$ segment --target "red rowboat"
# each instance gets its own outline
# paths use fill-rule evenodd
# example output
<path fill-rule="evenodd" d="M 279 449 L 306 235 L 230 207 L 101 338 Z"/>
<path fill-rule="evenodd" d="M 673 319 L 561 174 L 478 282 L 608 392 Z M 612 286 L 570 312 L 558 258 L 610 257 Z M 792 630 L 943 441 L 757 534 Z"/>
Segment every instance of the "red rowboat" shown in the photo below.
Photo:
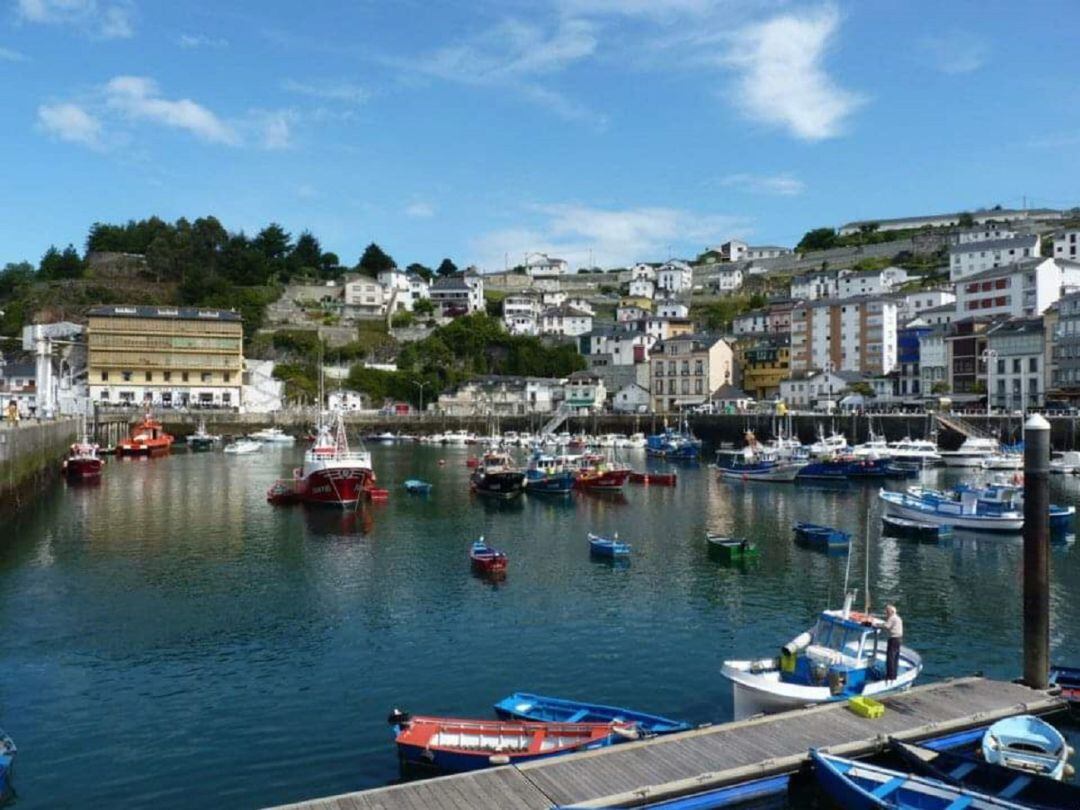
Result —
<path fill-rule="evenodd" d="M 129 437 L 119 442 L 116 449 L 116 455 L 121 456 L 152 455 L 168 453 L 174 440 L 173 436 L 164 431 L 162 424 L 153 418 L 149 412 L 131 428 Z"/>
<path fill-rule="evenodd" d="M 508 566 L 508 558 L 505 553 L 487 545 L 483 537 L 479 539 L 470 546 L 470 559 L 473 570 L 483 573 L 505 572 Z"/>

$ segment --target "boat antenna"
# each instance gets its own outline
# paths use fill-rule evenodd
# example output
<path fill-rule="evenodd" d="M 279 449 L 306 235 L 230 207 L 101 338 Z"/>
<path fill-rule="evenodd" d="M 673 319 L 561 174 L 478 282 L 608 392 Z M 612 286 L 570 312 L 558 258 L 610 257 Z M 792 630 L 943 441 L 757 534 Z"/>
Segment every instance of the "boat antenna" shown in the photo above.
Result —
<path fill-rule="evenodd" d="M 849 533 L 848 538 L 848 550 L 845 568 L 844 584 L 842 593 L 845 595 L 845 600 L 848 592 L 850 572 L 851 554 L 851 536 Z"/>
<path fill-rule="evenodd" d="M 871 604 L 869 580 L 870 576 L 870 521 L 871 505 L 868 501 L 867 507 L 867 511 L 865 535 L 865 563 L 864 586 L 864 613 L 869 614 L 871 609 Z"/>

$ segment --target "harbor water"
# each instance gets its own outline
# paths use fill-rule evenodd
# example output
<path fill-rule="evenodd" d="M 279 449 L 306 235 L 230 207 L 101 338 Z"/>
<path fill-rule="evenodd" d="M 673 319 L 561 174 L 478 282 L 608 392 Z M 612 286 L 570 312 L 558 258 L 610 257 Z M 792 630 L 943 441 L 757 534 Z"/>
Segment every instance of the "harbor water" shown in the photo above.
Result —
<path fill-rule="evenodd" d="M 707 467 L 680 467 L 677 488 L 629 486 L 622 496 L 523 497 L 511 502 L 489 502 L 469 494 L 465 448 L 373 446 L 378 479 L 391 498 L 353 512 L 267 505 L 266 487 L 299 463 L 301 448 L 267 448 L 253 456 L 178 453 L 162 459 L 110 461 L 98 485 L 55 486 L 0 526 L 0 724 L 19 744 L 15 781 L 18 807 L 258 807 L 382 785 L 398 777 L 387 714 L 394 706 L 417 713 L 491 717 L 491 703 L 518 689 L 620 705 L 699 722 L 730 719 L 730 689 L 718 675 L 723 658 L 774 655 L 781 644 L 808 627 L 821 608 L 840 605 L 847 560 L 794 545 L 790 526 L 800 520 L 827 524 L 854 533 L 849 575 L 861 602 L 868 536 L 872 605 L 895 601 L 905 622 L 906 640 L 925 660 L 922 682 L 976 672 L 1008 680 L 1021 673 L 1021 539 L 964 536 L 936 545 L 881 537 L 876 485 L 819 486 L 724 482 Z M 1051 550 L 1052 660 L 1080 661 L 1080 553 L 1069 542 Z M 470 574 L 467 547 L 480 534 L 511 557 L 506 579 L 491 582 Z M 729 566 L 708 555 L 705 530 L 747 537 L 759 545 L 758 559 Z M 634 547 L 628 563 L 589 559 L 588 532 L 612 533 Z M 1052 482 L 1055 503 L 1080 502 L 1080 478 L 1059 475 Z M 433 482 L 429 496 L 407 495 L 401 483 L 411 477 Z M 952 471 L 931 471 L 922 482 L 937 486 L 958 480 Z M 647 465 L 643 453 L 627 459 L 639 469 Z"/>

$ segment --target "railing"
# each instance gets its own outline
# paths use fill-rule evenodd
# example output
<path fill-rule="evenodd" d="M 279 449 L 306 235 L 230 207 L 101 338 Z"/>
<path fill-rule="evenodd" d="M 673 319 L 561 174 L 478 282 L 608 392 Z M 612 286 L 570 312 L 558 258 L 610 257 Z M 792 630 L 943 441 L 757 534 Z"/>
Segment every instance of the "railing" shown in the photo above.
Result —
<path fill-rule="evenodd" d="M 552 434 L 562 426 L 570 414 L 570 408 L 565 402 L 561 404 L 552 417 L 543 427 L 540 431 L 541 435 Z"/>
<path fill-rule="evenodd" d="M 991 434 L 954 415 L 949 414 L 935 413 L 936 420 L 942 425 L 967 437 L 986 438 L 992 438 Z"/>

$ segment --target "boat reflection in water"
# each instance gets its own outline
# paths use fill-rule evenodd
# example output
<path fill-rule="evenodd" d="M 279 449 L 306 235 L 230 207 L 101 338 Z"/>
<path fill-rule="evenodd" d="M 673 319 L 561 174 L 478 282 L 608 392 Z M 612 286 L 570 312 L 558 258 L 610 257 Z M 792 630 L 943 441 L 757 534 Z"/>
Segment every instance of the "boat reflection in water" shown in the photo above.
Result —
<path fill-rule="evenodd" d="M 323 537 L 365 535 L 370 534 L 374 526 L 372 510 L 366 507 L 344 510 L 331 510 L 314 506 L 304 506 L 303 510 L 305 527 L 313 535 Z"/>

